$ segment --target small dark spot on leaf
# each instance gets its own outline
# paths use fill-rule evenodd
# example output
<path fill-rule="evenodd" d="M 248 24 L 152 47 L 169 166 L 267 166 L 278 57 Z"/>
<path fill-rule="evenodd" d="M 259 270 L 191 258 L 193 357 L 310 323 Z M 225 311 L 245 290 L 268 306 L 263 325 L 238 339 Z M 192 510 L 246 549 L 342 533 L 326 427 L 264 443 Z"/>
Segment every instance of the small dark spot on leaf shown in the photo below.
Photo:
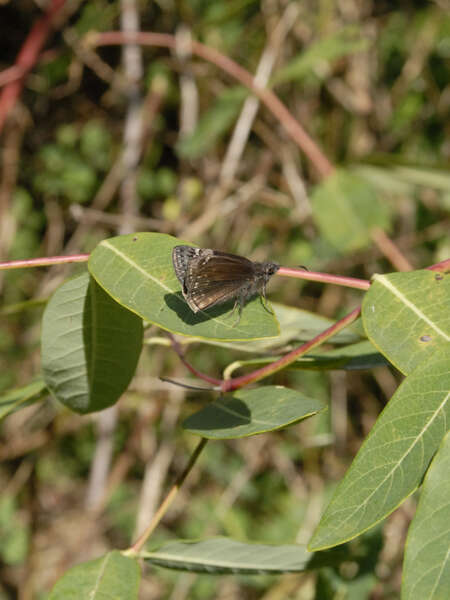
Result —
<path fill-rule="evenodd" d="M 134 236 L 132 242 L 133 240 L 133 242 L 138 240 L 138 237 L 136 236 Z"/>
<path fill-rule="evenodd" d="M 428 342 L 432 340 L 432 337 L 429 335 L 424 335 L 420 337 L 420 341 L 424 342 Z"/>

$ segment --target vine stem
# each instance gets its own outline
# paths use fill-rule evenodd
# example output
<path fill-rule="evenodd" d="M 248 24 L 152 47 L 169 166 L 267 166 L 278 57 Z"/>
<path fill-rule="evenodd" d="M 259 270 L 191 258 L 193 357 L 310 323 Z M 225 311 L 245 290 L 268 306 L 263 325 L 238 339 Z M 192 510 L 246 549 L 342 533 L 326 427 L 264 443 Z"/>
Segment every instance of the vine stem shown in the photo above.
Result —
<path fill-rule="evenodd" d="M 293 350 L 278 360 L 272 363 L 243 376 L 223 381 L 221 387 L 222 392 L 230 392 L 260 380 L 284 368 L 314 348 L 320 345 L 353 322 L 358 318 L 361 312 L 360 305 L 348 314 L 308 342 Z"/>
<path fill-rule="evenodd" d="M 222 380 L 217 379 L 210 376 L 198 370 L 185 359 L 183 350 L 173 334 L 169 333 L 169 337 L 172 343 L 172 347 L 182 362 L 190 372 L 198 377 L 203 380 L 216 386 L 220 386 L 222 384 Z"/>
<path fill-rule="evenodd" d="M 5 270 L 23 268 L 31 267 L 54 266 L 54 265 L 81 262 L 86 262 L 89 258 L 90 254 L 80 254 L 78 255 L 59 256 L 49 257 L 42 257 L 38 258 L 9 261 L 0 262 L 0 270 Z"/>
<path fill-rule="evenodd" d="M 132 547 L 123 553 L 126 555 L 134 555 L 138 554 L 159 523 L 166 513 L 179 491 L 186 478 L 194 466 L 208 441 L 205 437 L 201 439 L 191 456 L 189 461 L 185 469 L 179 476 L 147 527 L 135 543 L 131 546 Z"/>
<path fill-rule="evenodd" d="M 276 274 L 282 276 L 298 278 L 311 281 L 317 281 L 323 283 L 329 283 L 362 290 L 367 291 L 371 285 L 370 281 L 349 277 L 338 276 L 320 272 L 306 271 L 303 269 L 284 267 L 280 267 Z"/>

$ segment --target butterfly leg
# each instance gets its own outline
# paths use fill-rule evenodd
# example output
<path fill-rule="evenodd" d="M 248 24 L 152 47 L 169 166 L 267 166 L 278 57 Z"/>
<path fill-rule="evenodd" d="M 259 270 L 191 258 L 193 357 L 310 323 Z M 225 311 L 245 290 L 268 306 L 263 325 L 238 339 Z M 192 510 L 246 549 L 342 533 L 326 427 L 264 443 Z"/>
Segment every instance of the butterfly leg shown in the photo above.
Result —
<path fill-rule="evenodd" d="M 235 327 L 240 321 L 243 307 L 243 303 L 242 299 L 239 295 L 235 302 L 232 310 L 230 314 L 231 314 L 232 316 L 235 311 L 237 307 L 238 309 L 238 316 L 237 320 L 233 323 L 232 327 Z"/>
<path fill-rule="evenodd" d="M 274 315 L 274 311 L 270 309 L 267 306 L 266 289 L 266 285 L 264 282 L 263 284 L 260 296 L 261 300 L 261 302 L 266 311 L 270 313 L 272 315 Z"/>

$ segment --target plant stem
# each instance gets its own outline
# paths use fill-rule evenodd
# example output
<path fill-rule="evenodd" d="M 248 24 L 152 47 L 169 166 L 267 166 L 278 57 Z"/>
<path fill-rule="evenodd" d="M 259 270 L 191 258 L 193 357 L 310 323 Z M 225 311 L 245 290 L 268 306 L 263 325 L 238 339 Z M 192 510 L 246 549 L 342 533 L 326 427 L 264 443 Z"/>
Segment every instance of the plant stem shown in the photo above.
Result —
<path fill-rule="evenodd" d="M 359 317 L 362 307 L 358 307 L 308 342 L 293 350 L 278 360 L 251 373 L 232 379 L 223 381 L 221 386 L 222 392 L 227 392 L 235 390 L 266 377 L 284 368 L 295 361 L 296 359 L 305 354 L 315 347 L 320 345 L 354 321 Z"/>
<path fill-rule="evenodd" d="M 201 453 L 208 441 L 206 438 L 202 438 L 192 454 L 188 464 L 184 470 L 177 479 L 148 526 L 134 544 L 123 554 L 130 555 L 136 555 L 142 548 L 170 507 L 183 483 L 195 464 Z"/>
<path fill-rule="evenodd" d="M 32 267 L 51 266 L 59 264 L 65 264 L 75 262 L 86 262 L 89 258 L 89 254 L 79 254 L 79 255 L 44 257 L 39 258 L 0 262 L 0 270 L 5 270 L 23 268 Z"/>
<path fill-rule="evenodd" d="M 307 271 L 303 269 L 284 267 L 280 267 L 276 274 L 281 276 L 298 278 L 313 281 L 317 281 L 323 283 L 329 283 L 358 289 L 367 290 L 369 289 L 371 284 L 370 281 L 349 277 L 338 276 L 325 273 Z"/>

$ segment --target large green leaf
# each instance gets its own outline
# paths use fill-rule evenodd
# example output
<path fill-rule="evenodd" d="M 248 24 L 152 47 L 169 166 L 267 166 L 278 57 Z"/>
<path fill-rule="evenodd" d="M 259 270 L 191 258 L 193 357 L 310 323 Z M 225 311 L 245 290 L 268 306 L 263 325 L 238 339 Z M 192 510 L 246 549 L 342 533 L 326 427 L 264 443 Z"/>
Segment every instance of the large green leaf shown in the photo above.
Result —
<path fill-rule="evenodd" d="M 323 404 L 316 400 L 308 398 L 301 393 L 281 386 L 266 386 L 248 390 L 240 390 L 217 400 L 209 404 L 200 411 L 187 418 L 183 424 L 184 428 L 203 437 L 214 439 L 231 439 L 254 435 L 283 428 L 315 414 L 324 408 Z"/>
<path fill-rule="evenodd" d="M 66 282 L 58 289 L 50 300 L 44 313 L 42 325 L 42 370 L 46 384 L 55 397 L 73 411 L 84 413 L 101 410 L 115 403 L 127 387 L 135 371 L 142 345 L 142 320 L 115 302 L 87 273 Z"/>
<path fill-rule="evenodd" d="M 270 574 L 290 572 L 300 572 L 306 569 L 312 556 L 302 545 L 277 545 L 253 544 L 240 542 L 226 538 L 214 538 L 207 540 L 194 542 L 180 541 L 172 541 L 165 544 L 158 551 L 141 553 L 142 558 L 147 562 L 167 568 L 214 574 L 228 573 L 245 574 Z"/>
<path fill-rule="evenodd" d="M 450 343 L 444 348 L 439 350 L 405 379 L 380 416 L 358 453 L 345 477 L 339 485 L 316 530 L 309 546 L 313 550 L 319 550 L 342 543 L 360 534 L 387 516 L 408 496 L 415 490 L 420 483 L 431 459 L 447 430 L 450 419 Z"/>
<path fill-rule="evenodd" d="M 113 551 L 100 558 L 77 565 L 66 572 L 62 578 L 56 583 L 51 592 L 48 600 L 130 600 L 137 599 L 141 574 L 137 559 L 124 556 L 118 551 Z"/>
<path fill-rule="evenodd" d="M 332 175 L 328 177 L 314 189 L 311 199 L 314 218 L 324 238 L 342 253 L 351 252 L 366 247 L 371 244 L 371 230 L 376 227 L 385 229 L 389 227 L 389 214 L 388 205 L 382 202 L 378 196 L 375 188 L 365 179 L 357 174 L 342 170 L 336 170 Z"/>
<path fill-rule="evenodd" d="M 184 300 L 173 268 L 171 255 L 173 247 L 183 242 L 169 235 L 153 233 L 136 233 L 105 240 L 99 244 L 89 258 L 89 268 L 91 273 L 100 285 L 121 304 L 145 319 L 167 330 L 180 334 L 213 339 L 242 340 L 276 336 L 279 332 L 277 322 L 257 297 L 245 305 L 240 322 L 236 324 L 236 314 L 230 314 L 233 302 L 214 307 L 205 312 L 193 313 Z"/>
<path fill-rule="evenodd" d="M 450 431 L 445 437 L 431 464 L 425 479 L 416 513 L 410 527 L 407 542 L 403 574 L 402 600 L 415 600 L 420 597 L 429 600 L 447 600 L 450 592 L 450 562 L 449 558 L 450 540 L 450 529 L 449 525 L 450 509 Z"/>
<path fill-rule="evenodd" d="M 420 363 L 429 359 L 436 349 L 445 346 L 450 340 L 450 273 L 442 273 L 429 270 L 423 270 L 406 273 L 395 273 L 387 275 L 375 275 L 373 283 L 365 296 L 362 307 L 363 322 L 368 336 L 377 348 L 404 374 L 408 374 Z"/>

